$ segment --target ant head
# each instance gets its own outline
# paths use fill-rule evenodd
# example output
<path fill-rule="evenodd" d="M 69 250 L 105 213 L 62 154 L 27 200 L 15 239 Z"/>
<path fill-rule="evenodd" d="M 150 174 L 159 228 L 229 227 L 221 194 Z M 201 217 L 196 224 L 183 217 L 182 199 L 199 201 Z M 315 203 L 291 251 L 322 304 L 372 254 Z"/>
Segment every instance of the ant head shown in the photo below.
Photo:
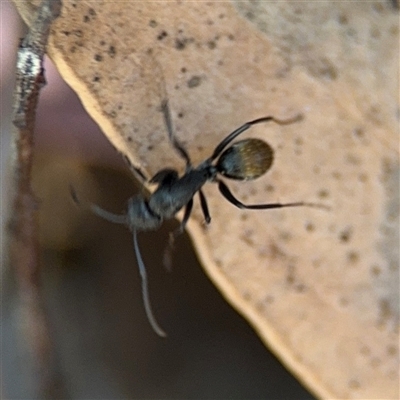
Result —
<path fill-rule="evenodd" d="M 140 195 L 138 195 L 133 197 L 128 200 L 127 224 L 132 232 L 134 229 L 139 230 L 154 230 L 160 227 L 162 223 L 162 218 L 152 213 L 148 206 L 148 202 Z"/>
<path fill-rule="evenodd" d="M 242 180 L 252 180 L 257 178 L 266 173 L 271 166 L 273 161 L 273 149 L 265 142 L 259 139 L 250 138 L 236 142 L 222 153 L 217 162 L 216 166 L 218 173 L 231 179 Z"/>

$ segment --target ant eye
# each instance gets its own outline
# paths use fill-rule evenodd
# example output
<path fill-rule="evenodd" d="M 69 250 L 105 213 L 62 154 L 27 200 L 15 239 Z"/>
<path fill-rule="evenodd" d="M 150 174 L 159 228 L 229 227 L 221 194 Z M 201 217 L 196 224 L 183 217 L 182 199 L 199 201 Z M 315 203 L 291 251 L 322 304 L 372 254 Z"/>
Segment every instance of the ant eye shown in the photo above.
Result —
<path fill-rule="evenodd" d="M 273 149 L 264 141 L 257 139 L 246 139 L 237 142 L 223 152 L 217 162 L 216 167 L 219 173 L 229 178 L 239 180 L 252 180 L 257 178 L 264 174 L 271 166 L 273 161 Z"/>

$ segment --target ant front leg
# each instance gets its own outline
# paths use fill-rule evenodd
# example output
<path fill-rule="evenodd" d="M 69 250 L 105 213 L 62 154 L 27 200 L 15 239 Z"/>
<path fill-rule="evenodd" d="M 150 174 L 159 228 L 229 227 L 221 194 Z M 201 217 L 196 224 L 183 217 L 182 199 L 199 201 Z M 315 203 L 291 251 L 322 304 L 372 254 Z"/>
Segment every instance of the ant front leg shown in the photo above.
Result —
<path fill-rule="evenodd" d="M 174 247 L 174 243 L 177 237 L 184 232 L 187 223 L 190 217 L 192 211 L 193 205 L 193 199 L 194 198 L 190 199 L 185 208 L 184 216 L 180 225 L 177 229 L 170 233 L 168 243 L 165 248 L 164 253 L 163 259 L 163 263 L 167 270 L 171 272 L 172 266 L 172 252 Z"/>
<path fill-rule="evenodd" d="M 123 155 L 123 158 L 126 163 L 133 174 L 137 180 L 141 182 L 143 184 L 147 183 L 150 181 L 149 179 L 143 171 L 138 167 L 134 166 L 126 155 Z"/>
<path fill-rule="evenodd" d="M 287 207 L 305 206 L 312 207 L 321 208 L 329 210 L 329 207 L 322 204 L 305 202 L 281 203 L 258 204 L 252 205 L 246 205 L 239 201 L 232 193 L 225 183 L 219 180 L 218 181 L 218 187 L 222 195 L 231 203 L 237 207 L 241 209 L 251 209 L 256 210 L 269 209 L 273 209 Z"/>

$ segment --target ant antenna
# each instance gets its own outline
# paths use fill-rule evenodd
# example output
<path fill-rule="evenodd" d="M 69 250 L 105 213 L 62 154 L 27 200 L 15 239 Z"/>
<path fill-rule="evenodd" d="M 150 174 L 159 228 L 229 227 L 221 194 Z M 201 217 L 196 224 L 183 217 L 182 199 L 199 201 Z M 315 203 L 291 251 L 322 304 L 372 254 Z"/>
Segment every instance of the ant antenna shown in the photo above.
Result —
<path fill-rule="evenodd" d="M 111 213 L 105 210 L 94 204 L 90 203 L 89 204 L 89 208 L 93 213 L 106 220 L 113 223 L 122 224 L 127 225 L 127 215 L 125 214 L 117 214 Z"/>
<path fill-rule="evenodd" d="M 142 296 L 146 314 L 149 322 L 156 334 L 157 334 L 161 337 L 167 337 L 166 333 L 161 329 L 156 320 L 152 311 L 149 295 L 147 274 L 145 265 L 142 259 L 138 244 L 136 228 L 132 229 L 134 247 L 135 253 L 140 275 L 141 276 Z M 107 211 L 95 204 L 89 203 L 89 210 L 101 218 L 113 223 L 126 225 L 129 227 L 127 214 L 115 214 Z M 81 203 L 74 188 L 70 184 L 70 191 L 73 201 L 80 207 Z"/>
<path fill-rule="evenodd" d="M 166 333 L 161 329 L 156 320 L 153 314 L 149 296 L 148 287 L 147 275 L 145 266 L 143 261 L 141 255 L 138 244 L 137 237 L 137 233 L 134 227 L 133 232 L 133 239 L 135 252 L 140 273 L 142 281 L 142 295 L 146 314 L 149 321 L 154 331 L 161 337 L 167 337 Z"/>

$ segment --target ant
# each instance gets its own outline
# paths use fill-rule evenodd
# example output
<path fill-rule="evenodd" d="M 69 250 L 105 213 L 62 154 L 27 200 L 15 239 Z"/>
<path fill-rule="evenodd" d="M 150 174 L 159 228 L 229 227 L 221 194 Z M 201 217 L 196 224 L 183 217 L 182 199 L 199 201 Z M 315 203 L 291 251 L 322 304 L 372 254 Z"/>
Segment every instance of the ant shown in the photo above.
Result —
<path fill-rule="evenodd" d="M 176 169 L 166 168 L 156 173 L 148 182 L 158 185 L 156 189 L 149 197 L 139 194 L 129 199 L 126 214 L 111 213 L 93 204 L 89 205 L 91 211 L 104 219 L 114 223 L 126 225 L 132 231 L 135 252 L 142 281 L 142 293 L 145 310 L 149 321 L 154 331 L 161 337 L 165 337 L 166 333 L 159 326 L 153 314 L 150 302 L 146 270 L 139 248 L 137 238 L 137 231 L 154 230 L 159 228 L 163 220 L 173 218 L 181 209 L 186 208 L 179 228 L 173 232 L 173 239 L 183 232 L 191 214 L 193 205 L 193 198 L 198 192 L 201 207 L 206 223 L 210 224 L 211 218 L 206 199 L 201 187 L 208 182 L 214 182 L 218 184 L 219 191 L 230 203 L 241 209 L 260 210 L 286 207 L 305 206 L 327 208 L 320 204 L 304 202 L 258 204 L 250 205 L 243 204 L 232 193 L 228 187 L 218 176 L 236 180 L 253 180 L 265 174 L 271 168 L 274 153 L 272 148 L 265 142 L 259 139 L 251 138 L 238 141 L 227 147 L 234 139 L 254 125 L 271 121 L 281 125 L 287 125 L 302 119 L 301 115 L 285 120 L 278 119 L 272 116 L 268 116 L 247 122 L 232 132 L 217 145 L 211 156 L 194 168 L 188 153 L 184 147 L 174 136 L 170 111 L 167 100 L 164 100 L 161 106 L 170 141 L 179 155 L 186 163 L 185 173 L 180 178 Z M 137 168 L 130 165 L 134 174 L 145 181 L 145 175 Z M 76 194 L 71 187 L 71 194 L 75 202 L 80 204 Z"/>

